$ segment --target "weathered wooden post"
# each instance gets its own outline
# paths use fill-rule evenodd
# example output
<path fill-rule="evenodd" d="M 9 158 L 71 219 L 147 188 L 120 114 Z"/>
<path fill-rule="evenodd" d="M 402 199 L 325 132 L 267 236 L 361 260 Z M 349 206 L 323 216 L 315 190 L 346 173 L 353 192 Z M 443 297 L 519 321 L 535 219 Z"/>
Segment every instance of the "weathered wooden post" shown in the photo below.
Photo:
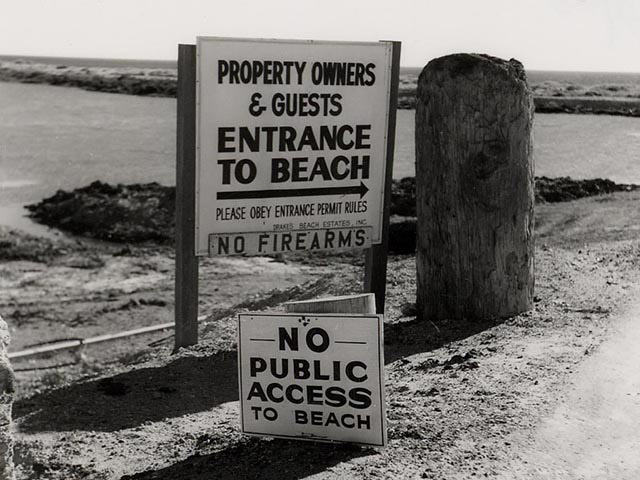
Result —
<path fill-rule="evenodd" d="M 177 145 L 176 180 L 176 211 L 175 302 L 175 352 L 180 348 L 196 344 L 198 340 L 198 325 L 197 321 L 198 305 L 198 280 L 199 260 L 195 255 L 194 234 L 195 227 L 196 123 L 196 45 L 179 45 L 177 99 Z"/>
<path fill-rule="evenodd" d="M 533 105 L 522 64 L 513 59 L 509 61 L 478 54 L 455 54 L 432 60 L 422 72 L 418 82 L 416 113 L 417 282 L 418 315 L 425 319 L 475 319 L 508 317 L 532 308 L 534 282 L 534 178 L 532 152 Z"/>

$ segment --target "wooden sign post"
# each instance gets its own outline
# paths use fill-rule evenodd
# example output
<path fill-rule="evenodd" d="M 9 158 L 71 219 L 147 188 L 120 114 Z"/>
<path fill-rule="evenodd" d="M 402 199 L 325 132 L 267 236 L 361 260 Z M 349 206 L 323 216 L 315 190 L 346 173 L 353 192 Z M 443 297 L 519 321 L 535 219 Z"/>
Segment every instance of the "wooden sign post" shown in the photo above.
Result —
<path fill-rule="evenodd" d="M 194 240 L 195 220 L 195 180 L 196 156 L 196 45 L 180 45 L 178 59 L 177 120 L 176 200 L 175 245 L 175 337 L 174 350 L 196 344 L 198 340 L 197 310 L 198 306 L 198 259 L 195 254 Z"/>
<path fill-rule="evenodd" d="M 380 244 L 373 245 L 367 252 L 365 264 L 364 291 L 375 294 L 376 308 L 377 313 L 384 314 L 386 295 L 386 287 L 388 252 L 389 234 L 389 224 L 393 170 L 397 105 L 401 46 L 401 42 L 393 42 L 392 65 L 388 115 L 388 123 L 385 182 L 381 240 Z"/>
<path fill-rule="evenodd" d="M 384 311 L 389 216 L 400 55 L 400 42 L 341 42 L 199 38 L 194 57 L 194 46 L 180 45 L 178 103 L 178 182 L 176 204 L 176 348 L 197 342 L 197 256 L 234 255 L 265 255 L 291 252 L 357 248 L 368 249 L 364 290 L 376 294 L 377 312 Z"/>

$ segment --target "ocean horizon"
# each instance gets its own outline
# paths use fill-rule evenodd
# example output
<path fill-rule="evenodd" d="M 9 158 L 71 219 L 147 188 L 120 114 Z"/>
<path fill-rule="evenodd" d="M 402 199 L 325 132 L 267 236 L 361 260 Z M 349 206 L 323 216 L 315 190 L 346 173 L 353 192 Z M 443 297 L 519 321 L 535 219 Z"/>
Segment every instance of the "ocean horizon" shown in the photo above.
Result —
<path fill-rule="evenodd" d="M 14 55 L 0 55 L 0 61 L 21 61 L 25 62 L 84 67 L 123 68 L 143 68 L 176 69 L 178 60 L 127 59 L 107 58 L 71 57 Z M 588 86 L 613 83 L 624 84 L 640 84 L 640 72 L 609 72 L 587 71 L 537 70 L 525 69 L 528 77 L 531 82 L 539 83 L 547 81 L 555 81 L 565 83 L 570 83 Z M 414 66 L 400 66 L 401 74 L 418 76 L 424 67 Z"/>

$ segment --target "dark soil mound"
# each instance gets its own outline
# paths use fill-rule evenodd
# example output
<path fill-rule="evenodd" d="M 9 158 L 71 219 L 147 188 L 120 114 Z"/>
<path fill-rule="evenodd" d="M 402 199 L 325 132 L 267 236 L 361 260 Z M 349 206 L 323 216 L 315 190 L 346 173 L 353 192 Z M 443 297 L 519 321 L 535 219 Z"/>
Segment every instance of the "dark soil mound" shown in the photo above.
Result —
<path fill-rule="evenodd" d="M 394 215 L 408 217 L 416 217 L 416 194 L 415 177 L 406 177 L 400 180 L 393 180 L 391 198 L 391 215 Z"/>
<path fill-rule="evenodd" d="M 535 189 L 536 193 L 536 202 L 550 202 L 548 203 L 568 201 L 586 197 L 623 191 L 631 191 L 640 188 L 638 185 L 619 184 L 607 179 L 600 179 L 574 180 L 568 177 L 551 178 L 545 177 L 536 177 Z"/>
<path fill-rule="evenodd" d="M 96 181 L 88 186 L 68 192 L 60 190 L 54 195 L 36 204 L 27 206 L 31 216 L 39 222 L 78 235 L 118 242 L 139 242 L 152 241 L 160 243 L 169 243 L 173 241 L 175 225 L 174 221 L 175 187 L 166 187 L 156 183 L 124 185 L 112 185 Z"/>
<path fill-rule="evenodd" d="M 573 200 L 586 197 L 623 191 L 631 191 L 640 188 L 638 185 L 618 184 L 610 180 L 602 178 L 582 180 L 575 180 L 568 177 L 550 178 L 544 176 L 535 178 L 535 201 L 553 203 Z M 392 185 L 391 214 L 400 216 L 411 217 L 416 217 L 416 206 L 415 202 L 416 190 L 414 177 L 407 177 L 400 180 L 394 180 Z"/>
<path fill-rule="evenodd" d="M 564 202 L 586 197 L 625 191 L 631 191 L 640 188 L 638 185 L 617 184 L 611 180 L 603 179 L 574 180 L 568 177 L 553 178 L 543 177 L 536 177 L 535 184 L 535 203 L 545 203 Z M 389 234 L 389 252 L 397 254 L 410 254 L 415 252 L 416 240 L 416 227 L 415 218 L 407 218 L 391 222 Z M 391 209 L 392 215 L 407 217 L 416 217 L 415 194 L 415 178 L 409 177 L 393 183 L 392 192 L 392 204 Z"/>
<path fill-rule="evenodd" d="M 68 192 L 59 190 L 55 195 L 36 204 L 27 206 L 33 218 L 41 223 L 79 235 L 117 242 L 143 242 L 150 241 L 166 244 L 173 243 L 175 227 L 174 213 L 175 203 L 175 188 L 163 186 L 156 183 L 124 185 L 111 185 L 97 181 L 88 186 Z M 566 177 L 553 179 L 539 176 L 536 180 L 536 202 L 557 202 L 573 200 L 583 197 L 615 192 L 636 190 L 637 185 L 621 185 L 605 179 L 575 180 Z M 415 178 L 409 177 L 392 182 L 391 215 L 397 217 L 416 217 L 415 194 Z M 390 253 L 412 253 L 415 248 L 415 219 L 405 218 L 392 222 L 390 230 Z"/>

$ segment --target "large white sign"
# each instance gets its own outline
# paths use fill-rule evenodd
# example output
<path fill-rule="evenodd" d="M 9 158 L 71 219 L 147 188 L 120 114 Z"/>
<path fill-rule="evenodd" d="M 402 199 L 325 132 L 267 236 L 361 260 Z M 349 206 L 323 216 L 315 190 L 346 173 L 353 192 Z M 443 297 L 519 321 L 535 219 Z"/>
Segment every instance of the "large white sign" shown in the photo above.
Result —
<path fill-rule="evenodd" d="M 383 375 L 382 315 L 312 314 L 244 314 L 239 316 L 238 360 L 242 432 L 251 434 L 324 441 L 343 441 L 375 446 L 385 446 L 386 432 Z"/>
<path fill-rule="evenodd" d="M 197 43 L 197 119 L 196 254 L 201 255 L 261 254 L 302 250 L 365 247 L 381 241 L 392 42 L 361 43 L 230 39 L 199 37 Z"/>

